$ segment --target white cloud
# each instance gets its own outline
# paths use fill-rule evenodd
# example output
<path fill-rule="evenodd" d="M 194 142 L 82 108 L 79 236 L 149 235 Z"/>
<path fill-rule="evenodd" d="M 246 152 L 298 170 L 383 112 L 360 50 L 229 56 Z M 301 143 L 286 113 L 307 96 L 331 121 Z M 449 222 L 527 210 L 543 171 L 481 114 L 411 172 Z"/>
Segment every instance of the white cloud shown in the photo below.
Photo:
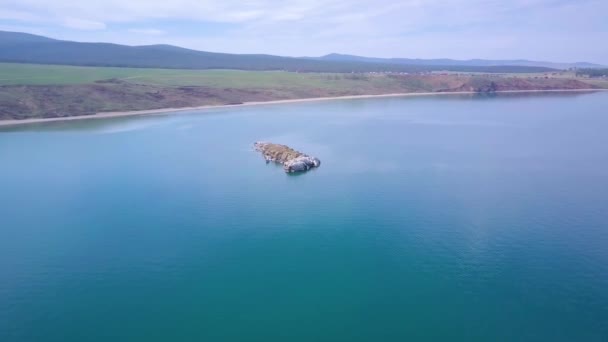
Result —
<path fill-rule="evenodd" d="M 512 0 L 508 1 L 490 0 L 341 0 L 252 0 L 248 1 L 236 0 L 108 0 L 101 1 L 43 0 L 0 0 L 0 19 L 3 12 L 13 13 L 13 16 L 32 15 L 40 17 L 69 17 L 101 23 L 120 22 L 134 22 L 158 19 L 186 19 L 212 22 L 245 23 L 259 21 L 270 23 L 277 21 L 294 21 L 322 23 L 327 25 L 338 22 L 342 24 L 354 25 L 361 21 L 369 21 L 376 18 L 374 23 L 380 27 L 392 26 L 396 28 L 428 26 L 442 24 L 447 26 L 481 22 L 495 23 L 500 19 L 515 13 L 523 17 L 538 12 L 550 13 L 556 8 L 576 7 L 583 6 L 606 9 L 605 0 L 579 0 L 574 4 L 563 3 L 552 0 Z M 572 17 L 581 17 L 576 12 L 568 9 Z"/>
<path fill-rule="evenodd" d="M 128 31 L 132 33 L 148 35 L 162 35 L 166 34 L 166 31 L 161 30 L 157 29 L 143 28 L 135 28 L 133 29 L 129 29 Z"/>
<path fill-rule="evenodd" d="M 63 22 L 63 26 L 74 29 L 81 30 L 102 30 L 106 28 L 106 25 L 102 22 L 95 21 L 76 18 L 66 18 Z"/>

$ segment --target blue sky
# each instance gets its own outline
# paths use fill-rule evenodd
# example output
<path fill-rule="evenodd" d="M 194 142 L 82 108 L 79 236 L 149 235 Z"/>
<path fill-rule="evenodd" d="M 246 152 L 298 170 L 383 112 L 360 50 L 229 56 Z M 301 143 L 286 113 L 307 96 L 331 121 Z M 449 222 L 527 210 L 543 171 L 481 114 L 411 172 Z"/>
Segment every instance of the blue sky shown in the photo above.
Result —
<path fill-rule="evenodd" d="M 165 43 L 202 50 L 238 53 L 265 53 L 292 56 L 316 56 L 334 52 L 378 57 L 525 59 L 565 62 L 585 61 L 608 64 L 608 0 L 425 0 L 229 0 L 102 0 L 98 1 L 48 0 L 0 0 L 0 30 L 22 31 L 70 40 L 112 42 L 133 45 Z"/>

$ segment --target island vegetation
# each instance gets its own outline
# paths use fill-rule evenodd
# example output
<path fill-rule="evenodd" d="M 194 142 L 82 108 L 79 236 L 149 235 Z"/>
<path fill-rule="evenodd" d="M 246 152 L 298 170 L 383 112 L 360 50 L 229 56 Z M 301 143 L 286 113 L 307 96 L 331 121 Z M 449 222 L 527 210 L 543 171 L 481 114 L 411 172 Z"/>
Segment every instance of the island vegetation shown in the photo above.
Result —
<path fill-rule="evenodd" d="M 284 145 L 266 142 L 256 142 L 253 147 L 258 151 L 262 153 L 267 163 L 272 162 L 282 164 L 284 171 L 288 173 L 303 172 L 310 170 L 310 169 L 319 167 L 321 163 L 318 158 L 312 157 Z"/>

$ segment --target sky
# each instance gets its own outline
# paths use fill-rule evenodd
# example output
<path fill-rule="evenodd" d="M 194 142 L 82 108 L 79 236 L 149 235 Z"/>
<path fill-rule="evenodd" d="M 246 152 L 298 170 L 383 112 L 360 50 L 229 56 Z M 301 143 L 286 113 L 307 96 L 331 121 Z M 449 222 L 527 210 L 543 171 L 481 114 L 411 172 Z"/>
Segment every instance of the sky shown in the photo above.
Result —
<path fill-rule="evenodd" d="M 377 57 L 484 59 L 525 59 L 564 62 L 586 61 L 608 65 L 608 0 L 303 0 L 0 0 L 0 30 L 27 32 L 65 40 L 108 42 L 132 45 L 141 45 L 161 43 L 208 51 L 236 53 L 263 53 L 290 56 L 318 56 L 330 53 L 341 53 Z"/>

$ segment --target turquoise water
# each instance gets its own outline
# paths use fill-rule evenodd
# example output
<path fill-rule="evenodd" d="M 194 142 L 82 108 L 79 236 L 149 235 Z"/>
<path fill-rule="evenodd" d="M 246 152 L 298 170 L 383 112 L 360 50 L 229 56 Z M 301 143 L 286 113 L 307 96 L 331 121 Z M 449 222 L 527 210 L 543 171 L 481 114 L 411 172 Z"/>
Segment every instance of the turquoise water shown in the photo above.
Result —
<path fill-rule="evenodd" d="M 194 113 L 61 123 L 6 129 L 0 135 L 0 341 L 599 341 L 608 339 L 608 93 L 478 97 L 454 96 L 352 100 L 225 109 Z M 250 149 L 257 139 L 283 143 L 320 158 L 323 166 L 304 175 L 290 176 Z"/>

